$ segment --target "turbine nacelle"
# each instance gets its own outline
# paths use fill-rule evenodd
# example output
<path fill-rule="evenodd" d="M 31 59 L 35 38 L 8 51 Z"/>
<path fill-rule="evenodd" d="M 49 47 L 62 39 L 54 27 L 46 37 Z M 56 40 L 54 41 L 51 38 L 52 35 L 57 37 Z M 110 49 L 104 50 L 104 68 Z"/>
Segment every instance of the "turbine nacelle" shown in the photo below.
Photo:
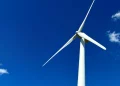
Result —
<path fill-rule="evenodd" d="M 78 38 L 81 38 L 81 35 L 80 37 L 78 33 L 81 31 L 76 31 L 76 33 L 75 33 Z"/>
<path fill-rule="evenodd" d="M 80 31 L 76 31 L 76 34 L 78 38 L 82 38 L 83 37 L 79 36 Z M 85 43 L 89 42 L 86 38 L 85 40 Z M 81 31 L 81 33 L 82 33 L 82 32 Z"/>

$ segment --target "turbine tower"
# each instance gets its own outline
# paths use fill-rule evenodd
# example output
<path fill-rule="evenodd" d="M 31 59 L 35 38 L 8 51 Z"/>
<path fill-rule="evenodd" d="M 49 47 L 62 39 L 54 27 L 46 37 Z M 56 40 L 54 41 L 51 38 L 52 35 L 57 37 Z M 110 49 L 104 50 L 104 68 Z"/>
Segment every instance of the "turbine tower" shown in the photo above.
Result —
<path fill-rule="evenodd" d="M 87 35 L 85 33 L 81 32 L 85 23 L 86 20 L 88 16 L 93 5 L 95 1 L 96 0 L 93 0 L 93 1 L 84 19 L 78 30 L 79 31 L 76 31 L 75 35 L 74 35 L 68 40 L 66 44 L 63 45 L 52 57 L 46 61 L 43 65 L 44 66 L 54 57 L 63 49 L 69 45 L 74 39 L 78 37 L 79 38 L 81 38 L 80 45 L 79 61 L 78 74 L 78 81 L 77 86 L 85 86 L 85 45 L 86 41 L 87 41 L 91 42 L 104 50 L 106 50 L 106 48 L 102 45 Z"/>

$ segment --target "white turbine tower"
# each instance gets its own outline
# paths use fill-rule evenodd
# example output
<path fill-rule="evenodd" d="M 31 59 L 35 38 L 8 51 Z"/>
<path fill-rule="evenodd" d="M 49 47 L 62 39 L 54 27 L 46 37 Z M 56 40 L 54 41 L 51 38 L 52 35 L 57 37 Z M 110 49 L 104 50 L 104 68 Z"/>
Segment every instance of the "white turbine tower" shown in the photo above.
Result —
<path fill-rule="evenodd" d="M 99 47 L 105 50 L 106 50 L 106 48 L 90 37 L 84 33 L 80 31 L 82 30 L 86 20 L 91 9 L 93 5 L 95 0 L 93 0 L 93 1 L 84 19 L 81 25 L 78 30 L 79 31 L 76 31 L 75 35 L 72 36 L 65 45 L 62 46 L 50 59 L 45 63 L 42 65 L 44 66 L 55 56 L 63 49 L 67 46 L 77 37 L 81 38 L 80 45 L 79 62 L 78 75 L 78 82 L 77 86 L 85 86 L 85 42 L 88 41 L 93 43 Z"/>

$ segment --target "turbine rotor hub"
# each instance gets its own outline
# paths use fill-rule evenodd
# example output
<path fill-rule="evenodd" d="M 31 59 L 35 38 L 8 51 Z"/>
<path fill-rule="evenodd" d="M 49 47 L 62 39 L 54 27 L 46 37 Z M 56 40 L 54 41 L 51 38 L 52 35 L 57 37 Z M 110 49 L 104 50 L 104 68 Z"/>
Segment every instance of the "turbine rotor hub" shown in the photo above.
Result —
<path fill-rule="evenodd" d="M 76 31 L 76 33 L 77 35 L 79 31 Z"/>

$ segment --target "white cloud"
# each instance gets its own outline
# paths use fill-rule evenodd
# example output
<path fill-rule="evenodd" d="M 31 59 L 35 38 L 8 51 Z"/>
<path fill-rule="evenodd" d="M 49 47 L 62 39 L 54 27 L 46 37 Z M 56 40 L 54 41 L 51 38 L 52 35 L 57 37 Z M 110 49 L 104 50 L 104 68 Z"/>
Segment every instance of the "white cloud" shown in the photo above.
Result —
<path fill-rule="evenodd" d="M 0 75 L 5 74 L 9 74 L 7 70 L 8 69 L 0 69 Z"/>
<path fill-rule="evenodd" d="M 119 11 L 113 15 L 112 16 L 111 18 L 116 21 L 116 20 L 120 19 L 120 11 Z"/>
<path fill-rule="evenodd" d="M 8 69 L 4 69 L 0 68 L 0 75 L 7 74 L 9 74 L 7 70 Z M 0 65 L 1 66 L 2 66 L 1 62 Z"/>
<path fill-rule="evenodd" d="M 116 33 L 114 30 L 113 32 L 107 31 L 107 34 L 109 38 L 110 43 L 111 42 L 120 43 L 120 33 Z"/>

